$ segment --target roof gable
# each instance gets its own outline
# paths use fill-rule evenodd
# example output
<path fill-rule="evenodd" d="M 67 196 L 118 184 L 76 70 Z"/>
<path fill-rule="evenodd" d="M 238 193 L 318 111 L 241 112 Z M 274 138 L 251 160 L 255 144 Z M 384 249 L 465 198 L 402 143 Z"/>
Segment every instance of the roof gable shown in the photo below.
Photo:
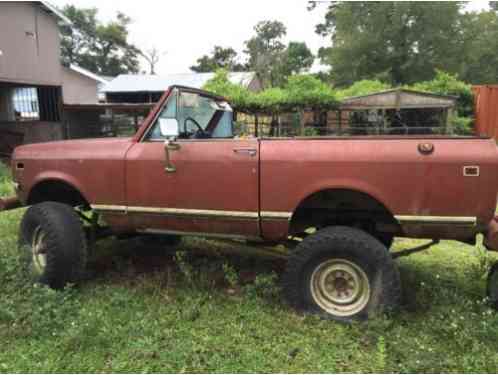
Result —
<path fill-rule="evenodd" d="M 362 96 L 346 98 L 342 101 L 342 108 L 356 109 L 369 108 L 383 108 L 387 109 L 394 108 L 441 108 L 454 107 L 456 102 L 456 97 L 444 95 L 439 95 L 431 93 L 416 91 L 405 89 L 393 89 Z"/>

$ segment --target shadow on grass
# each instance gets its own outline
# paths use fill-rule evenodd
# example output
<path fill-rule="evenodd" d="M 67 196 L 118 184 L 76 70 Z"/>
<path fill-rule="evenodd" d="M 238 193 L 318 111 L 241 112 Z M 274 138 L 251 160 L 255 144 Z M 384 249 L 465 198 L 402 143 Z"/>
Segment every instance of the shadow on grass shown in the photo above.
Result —
<path fill-rule="evenodd" d="M 187 281 L 193 282 L 200 287 L 214 287 L 222 289 L 230 287 L 236 288 L 254 282 L 258 275 L 264 275 L 274 273 L 281 275 L 285 266 L 285 261 L 254 256 L 249 253 L 245 256 L 236 243 L 232 244 L 210 240 L 192 238 L 184 239 L 178 246 L 145 246 L 140 237 L 126 240 L 111 239 L 98 243 L 88 263 L 88 274 L 87 281 L 105 280 L 111 283 L 134 284 L 137 278 L 149 278 L 154 279 L 159 273 L 168 274 L 168 280 L 175 282 Z"/>

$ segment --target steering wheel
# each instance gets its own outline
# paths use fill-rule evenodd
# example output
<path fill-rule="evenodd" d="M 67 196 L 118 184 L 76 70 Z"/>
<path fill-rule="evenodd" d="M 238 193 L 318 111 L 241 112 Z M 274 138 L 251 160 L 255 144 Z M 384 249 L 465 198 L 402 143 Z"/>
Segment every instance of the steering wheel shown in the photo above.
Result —
<path fill-rule="evenodd" d="M 187 117 L 184 122 L 184 124 L 185 132 L 188 134 L 186 130 L 187 126 L 187 122 L 190 121 L 198 128 L 198 131 L 197 131 L 191 135 L 193 136 L 201 138 L 202 138 L 206 137 L 207 133 L 203 130 L 199 123 L 193 118 L 191 117 Z M 197 135 L 198 133 L 198 137 Z"/>

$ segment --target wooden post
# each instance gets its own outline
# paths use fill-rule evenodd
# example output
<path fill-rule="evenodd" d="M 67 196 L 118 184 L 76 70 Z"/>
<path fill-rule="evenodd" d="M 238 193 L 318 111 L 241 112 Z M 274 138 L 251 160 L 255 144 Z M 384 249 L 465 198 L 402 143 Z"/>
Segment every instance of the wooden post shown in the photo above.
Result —
<path fill-rule="evenodd" d="M 384 107 L 382 110 L 381 117 L 382 115 L 382 134 L 385 135 L 386 133 L 386 111 Z"/>
<path fill-rule="evenodd" d="M 453 109 L 454 108 L 450 107 L 446 109 L 445 114 L 445 119 L 444 117 L 445 123 L 445 134 L 449 135 L 452 134 L 453 134 L 452 123 L 451 123 L 453 116 Z"/>
<path fill-rule="evenodd" d="M 338 120 L 338 124 L 337 131 L 338 135 L 342 135 L 342 111 L 339 109 L 337 112 Z"/>
<path fill-rule="evenodd" d="M 258 138 L 259 136 L 259 130 L 258 115 L 256 114 L 254 115 L 255 119 L 255 137 Z"/>
<path fill-rule="evenodd" d="M 301 110 L 300 113 L 300 136 L 304 136 L 305 134 L 305 110 Z"/>

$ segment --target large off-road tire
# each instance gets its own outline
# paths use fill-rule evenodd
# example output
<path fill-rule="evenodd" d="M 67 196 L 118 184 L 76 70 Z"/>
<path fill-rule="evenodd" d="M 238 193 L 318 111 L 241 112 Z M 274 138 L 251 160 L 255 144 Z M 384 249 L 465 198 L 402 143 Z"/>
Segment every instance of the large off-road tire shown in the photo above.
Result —
<path fill-rule="evenodd" d="M 487 296 L 489 300 L 490 303 L 494 309 L 498 310 L 498 263 L 495 263 L 491 268 L 488 274 L 487 283 Z"/>
<path fill-rule="evenodd" d="M 325 228 L 306 238 L 298 245 L 290 256 L 283 279 L 284 292 L 287 299 L 292 306 L 301 311 L 315 313 L 325 317 L 344 322 L 367 319 L 372 314 L 397 308 L 401 295 L 401 285 L 398 269 L 385 246 L 378 240 L 362 230 L 348 227 L 337 226 Z"/>
<path fill-rule="evenodd" d="M 69 283 L 76 283 L 83 275 L 85 269 L 87 257 L 87 244 L 81 221 L 71 206 L 54 202 L 45 202 L 29 208 L 22 219 L 19 236 L 19 247 L 21 264 L 23 271 L 31 281 L 41 283 L 55 289 L 61 289 Z"/>

